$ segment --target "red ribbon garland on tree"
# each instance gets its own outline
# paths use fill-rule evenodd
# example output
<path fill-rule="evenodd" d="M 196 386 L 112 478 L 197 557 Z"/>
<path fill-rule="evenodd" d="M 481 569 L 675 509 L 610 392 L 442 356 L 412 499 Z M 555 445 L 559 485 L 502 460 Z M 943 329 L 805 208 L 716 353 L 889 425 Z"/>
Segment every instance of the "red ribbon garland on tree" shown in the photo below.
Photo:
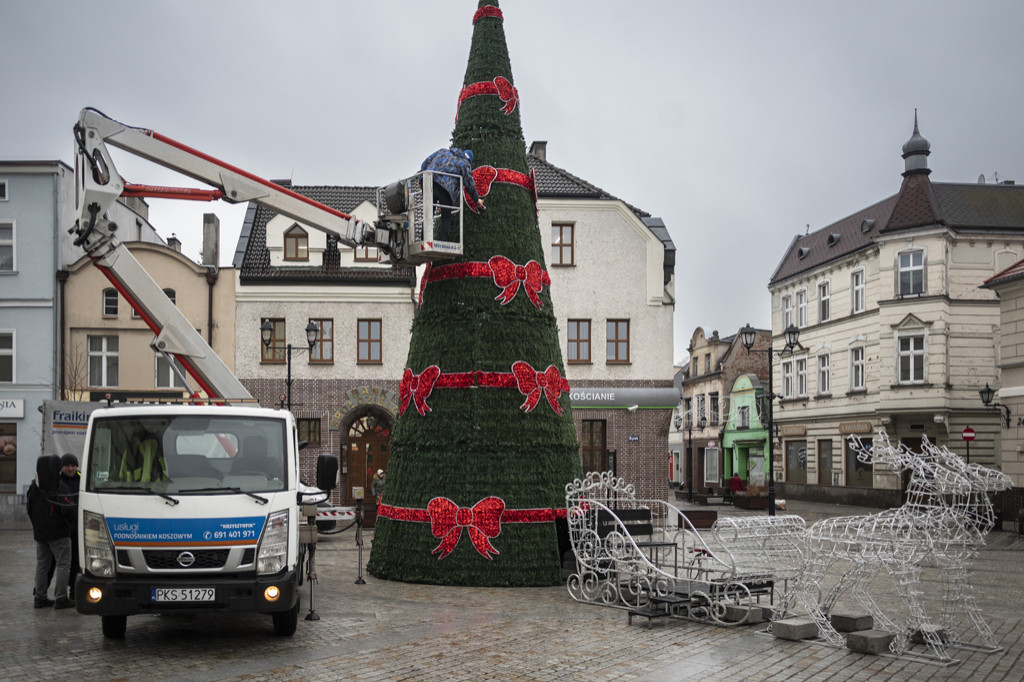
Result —
<path fill-rule="evenodd" d="M 487 17 L 502 19 L 503 20 L 502 12 L 499 7 L 491 6 L 486 6 L 478 9 L 473 17 L 473 26 L 479 19 Z"/>
<path fill-rule="evenodd" d="M 511 373 L 475 371 L 443 374 L 436 365 L 429 366 L 417 375 L 409 368 L 405 369 L 399 386 L 400 414 L 404 414 L 411 402 L 422 417 L 432 410 L 426 402 L 435 388 L 468 388 L 473 387 L 496 388 L 516 388 L 527 398 L 519 408 L 529 413 L 536 407 L 543 395 L 557 415 L 563 412 L 558 400 L 561 394 L 570 390 L 569 385 L 556 366 L 552 365 L 542 372 L 536 370 L 524 361 L 518 361 L 513 364 Z"/>
<path fill-rule="evenodd" d="M 382 504 L 377 507 L 377 516 L 399 521 L 430 523 L 432 535 L 442 541 L 431 553 L 440 553 L 439 560 L 444 558 L 453 551 L 461 538 L 463 528 L 467 529 L 473 545 L 484 558 L 491 559 L 491 554 L 499 554 L 498 550 L 490 543 L 490 539 L 499 536 L 502 523 L 547 523 L 566 516 L 566 510 L 545 508 L 509 510 L 505 508 L 505 503 L 500 497 L 490 496 L 482 499 L 471 508 L 460 507 L 450 499 L 443 497 L 435 497 L 428 504 L 426 509 L 403 508 Z"/>
<path fill-rule="evenodd" d="M 544 307 L 539 295 L 544 285 L 551 285 L 550 276 L 537 261 L 532 260 L 523 265 L 516 264 L 508 258 L 498 255 L 490 258 L 486 263 L 476 262 L 457 263 L 428 268 L 422 279 L 420 297 L 422 302 L 423 290 L 429 282 L 451 279 L 460 279 L 468 277 L 480 277 L 491 278 L 496 286 L 503 290 L 494 298 L 505 305 L 512 301 L 521 287 L 537 309 Z"/>
<path fill-rule="evenodd" d="M 538 201 L 535 170 L 531 169 L 529 175 L 510 169 L 496 169 L 491 166 L 480 166 L 473 170 L 473 176 L 478 195 L 482 198 L 488 195 L 492 183 L 497 182 L 517 185 L 531 192 L 535 205 Z M 475 202 L 469 196 L 468 191 L 464 189 L 465 204 L 474 212 L 479 212 Z"/>
<path fill-rule="evenodd" d="M 465 86 L 460 93 L 458 101 L 457 110 L 461 108 L 461 104 L 468 98 L 479 95 L 498 95 L 503 103 L 501 110 L 506 115 L 510 115 L 516 108 L 519 98 L 517 90 L 510 81 L 500 75 L 489 81 L 484 81 Z"/>

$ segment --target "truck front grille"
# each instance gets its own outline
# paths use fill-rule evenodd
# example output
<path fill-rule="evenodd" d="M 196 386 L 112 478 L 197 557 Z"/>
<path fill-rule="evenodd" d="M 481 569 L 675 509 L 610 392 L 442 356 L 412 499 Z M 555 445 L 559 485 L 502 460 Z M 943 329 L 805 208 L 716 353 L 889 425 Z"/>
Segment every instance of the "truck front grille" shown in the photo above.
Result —
<path fill-rule="evenodd" d="M 194 557 L 193 563 L 185 568 L 179 561 L 179 556 L 183 554 L 183 550 L 148 550 L 143 552 L 147 567 L 151 569 L 212 569 L 224 567 L 229 555 L 230 549 L 217 549 L 213 550 L 201 550 L 189 551 Z"/>

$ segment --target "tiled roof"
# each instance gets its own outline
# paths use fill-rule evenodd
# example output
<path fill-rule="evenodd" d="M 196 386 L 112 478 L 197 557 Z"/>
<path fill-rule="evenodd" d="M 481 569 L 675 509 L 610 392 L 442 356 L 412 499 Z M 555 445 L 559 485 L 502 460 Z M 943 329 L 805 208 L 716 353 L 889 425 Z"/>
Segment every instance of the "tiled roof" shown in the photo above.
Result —
<path fill-rule="evenodd" d="M 276 215 L 272 210 L 250 203 L 239 240 L 240 250 L 244 241 L 244 253 L 236 253 L 236 266 L 241 255 L 240 280 L 245 284 L 265 281 L 284 282 L 295 282 L 388 284 L 411 286 L 415 283 L 414 267 L 398 266 L 391 268 L 348 266 L 341 267 L 337 240 L 329 234 L 322 264 L 317 266 L 271 266 L 269 249 L 266 244 L 266 226 L 270 219 Z M 376 187 L 314 186 L 290 186 L 291 190 L 315 200 L 337 210 L 348 213 L 365 201 L 375 203 Z"/>
<path fill-rule="evenodd" d="M 1024 260 L 1021 260 L 1002 271 L 994 275 L 982 284 L 982 288 L 991 288 L 994 286 L 1008 283 L 1014 281 L 1024 279 Z"/>
<path fill-rule="evenodd" d="M 770 280 L 772 283 L 783 280 L 865 248 L 871 244 L 873 238 L 883 226 L 887 224 L 898 195 L 894 195 L 815 232 L 795 238 Z"/>
<path fill-rule="evenodd" d="M 527 160 L 529 167 L 536 173 L 538 196 L 552 198 L 586 198 L 610 200 L 621 200 L 599 188 L 535 155 L 527 154 Z M 649 217 L 650 214 L 623 201 L 626 206 L 640 218 Z"/>

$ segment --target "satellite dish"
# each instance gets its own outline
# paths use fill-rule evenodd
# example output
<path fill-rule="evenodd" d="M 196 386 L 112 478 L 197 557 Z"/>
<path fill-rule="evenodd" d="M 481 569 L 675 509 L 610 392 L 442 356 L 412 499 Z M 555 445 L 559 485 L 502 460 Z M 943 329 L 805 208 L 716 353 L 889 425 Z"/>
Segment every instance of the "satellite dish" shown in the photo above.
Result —
<path fill-rule="evenodd" d="M 978 184 L 985 184 L 986 180 L 984 174 L 980 174 L 978 178 Z"/>

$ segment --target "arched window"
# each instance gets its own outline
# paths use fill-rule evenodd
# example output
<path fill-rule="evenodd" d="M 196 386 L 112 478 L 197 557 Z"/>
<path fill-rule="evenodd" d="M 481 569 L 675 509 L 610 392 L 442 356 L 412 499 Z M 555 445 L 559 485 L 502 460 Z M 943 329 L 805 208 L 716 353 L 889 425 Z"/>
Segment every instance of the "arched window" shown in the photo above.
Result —
<path fill-rule="evenodd" d="M 289 261 L 308 261 L 308 236 L 305 230 L 295 224 L 284 233 L 284 260 Z"/>

